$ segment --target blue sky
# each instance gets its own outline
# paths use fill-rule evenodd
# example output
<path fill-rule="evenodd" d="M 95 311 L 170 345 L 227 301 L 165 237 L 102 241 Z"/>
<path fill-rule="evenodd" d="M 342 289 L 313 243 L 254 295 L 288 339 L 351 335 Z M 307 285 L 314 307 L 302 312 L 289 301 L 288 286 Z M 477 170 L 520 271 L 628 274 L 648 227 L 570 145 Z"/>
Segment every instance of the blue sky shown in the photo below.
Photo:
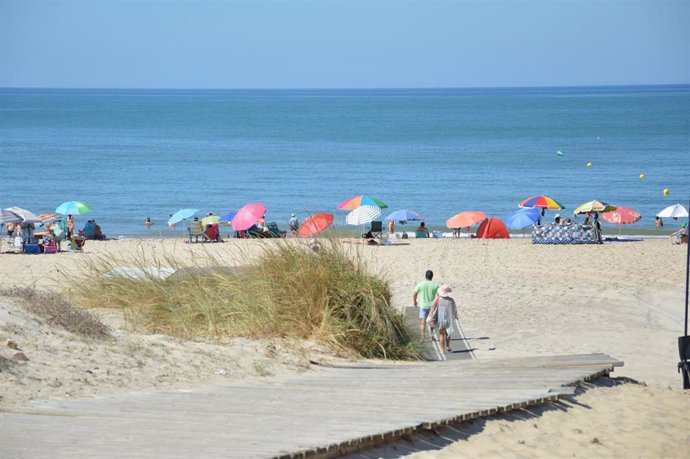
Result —
<path fill-rule="evenodd" d="M 562 0 L 528 1 L 459 0 L 455 1 L 286 1 L 126 1 L 0 0 L 0 87 L 179 88 L 375 88 L 602 85 L 690 83 L 690 0 L 608 1 L 570 1 Z"/>

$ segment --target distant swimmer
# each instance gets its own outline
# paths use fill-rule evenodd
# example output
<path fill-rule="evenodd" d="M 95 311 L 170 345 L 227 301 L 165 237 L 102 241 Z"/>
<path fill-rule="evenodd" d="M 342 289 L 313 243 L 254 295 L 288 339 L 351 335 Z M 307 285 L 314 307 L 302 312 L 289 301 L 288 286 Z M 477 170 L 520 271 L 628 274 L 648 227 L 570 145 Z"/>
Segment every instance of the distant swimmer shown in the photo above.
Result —
<path fill-rule="evenodd" d="M 147 217 L 145 221 L 145 225 L 149 230 L 153 225 L 154 224 L 153 222 L 151 218 L 152 217 Z"/>

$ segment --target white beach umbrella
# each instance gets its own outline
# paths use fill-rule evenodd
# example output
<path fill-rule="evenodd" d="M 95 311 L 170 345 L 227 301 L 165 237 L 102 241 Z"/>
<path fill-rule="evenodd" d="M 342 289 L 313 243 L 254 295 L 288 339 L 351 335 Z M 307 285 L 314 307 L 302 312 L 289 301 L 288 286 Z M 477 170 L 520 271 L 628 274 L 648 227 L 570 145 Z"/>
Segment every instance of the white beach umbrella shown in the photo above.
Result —
<path fill-rule="evenodd" d="M 688 211 L 685 207 L 680 204 L 675 204 L 668 207 L 659 212 L 656 216 L 662 218 L 681 218 L 688 217 L 689 215 Z"/>
<path fill-rule="evenodd" d="M 381 210 L 379 207 L 366 205 L 365 206 L 361 206 L 351 211 L 346 217 L 346 223 L 350 225 L 363 225 L 371 222 L 377 218 L 381 216 Z"/>

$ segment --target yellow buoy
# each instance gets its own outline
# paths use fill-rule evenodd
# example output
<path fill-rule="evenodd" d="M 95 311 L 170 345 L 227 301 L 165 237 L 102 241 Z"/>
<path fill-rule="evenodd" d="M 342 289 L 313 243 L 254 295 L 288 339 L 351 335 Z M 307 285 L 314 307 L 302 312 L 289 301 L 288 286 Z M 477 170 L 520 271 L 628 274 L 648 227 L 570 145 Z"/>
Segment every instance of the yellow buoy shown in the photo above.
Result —
<path fill-rule="evenodd" d="M 645 179 L 646 177 L 646 175 L 644 174 L 640 174 L 639 177 L 641 179 Z"/>
<path fill-rule="evenodd" d="M 589 161 L 586 165 L 586 167 L 591 167 L 592 165 L 591 161 L 590 163 Z"/>
<path fill-rule="evenodd" d="M 670 193 L 669 189 L 667 188 L 666 187 L 663 191 L 663 195 L 666 196 L 668 196 Z"/>

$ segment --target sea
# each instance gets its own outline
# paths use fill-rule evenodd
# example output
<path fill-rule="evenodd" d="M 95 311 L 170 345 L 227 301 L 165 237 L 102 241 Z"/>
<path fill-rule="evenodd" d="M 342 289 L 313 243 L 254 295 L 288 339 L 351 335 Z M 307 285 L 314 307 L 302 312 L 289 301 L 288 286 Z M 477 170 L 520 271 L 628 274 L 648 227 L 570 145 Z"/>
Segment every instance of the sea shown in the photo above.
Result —
<path fill-rule="evenodd" d="M 211 212 L 222 215 L 252 202 L 264 202 L 268 219 L 285 228 L 292 212 L 301 220 L 316 212 L 334 212 L 336 224 L 344 228 L 346 212 L 335 208 L 341 201 L 358 194 L 373 196 L 388 204 L 382 215 L 403 208 L 421 213 L 430 227 L 442 227 L 446 219 L 463 210 L 479 210 L 504 220 L 525 197 L 544 194 L 556 199 L 566 207 L 560 215 L 572 217 L 572 209 L 589 200 L 598 200 L 635 209 L 644 216 L 634 227 L 642 229 L 654 228 L 654 214 L 677 201 L 686 205 L 690 196 L 690 86 L 645 86 L 635 87 L 510 88 L 500 89 L 234 90 L 0 89 L 0 207 L 20 206 L 37 214 L 52 212 L 63 201 L 78 200 L 93 206 L 91 215 L 77 217 L 77 227 L 92 217 L 109 237 L 171 235 L 166 224 L 169 215 L 182 208 L 198 208 L 201 215 Z M 148 230 L 143 223 L 148 216 L 155 224 Z"/>

